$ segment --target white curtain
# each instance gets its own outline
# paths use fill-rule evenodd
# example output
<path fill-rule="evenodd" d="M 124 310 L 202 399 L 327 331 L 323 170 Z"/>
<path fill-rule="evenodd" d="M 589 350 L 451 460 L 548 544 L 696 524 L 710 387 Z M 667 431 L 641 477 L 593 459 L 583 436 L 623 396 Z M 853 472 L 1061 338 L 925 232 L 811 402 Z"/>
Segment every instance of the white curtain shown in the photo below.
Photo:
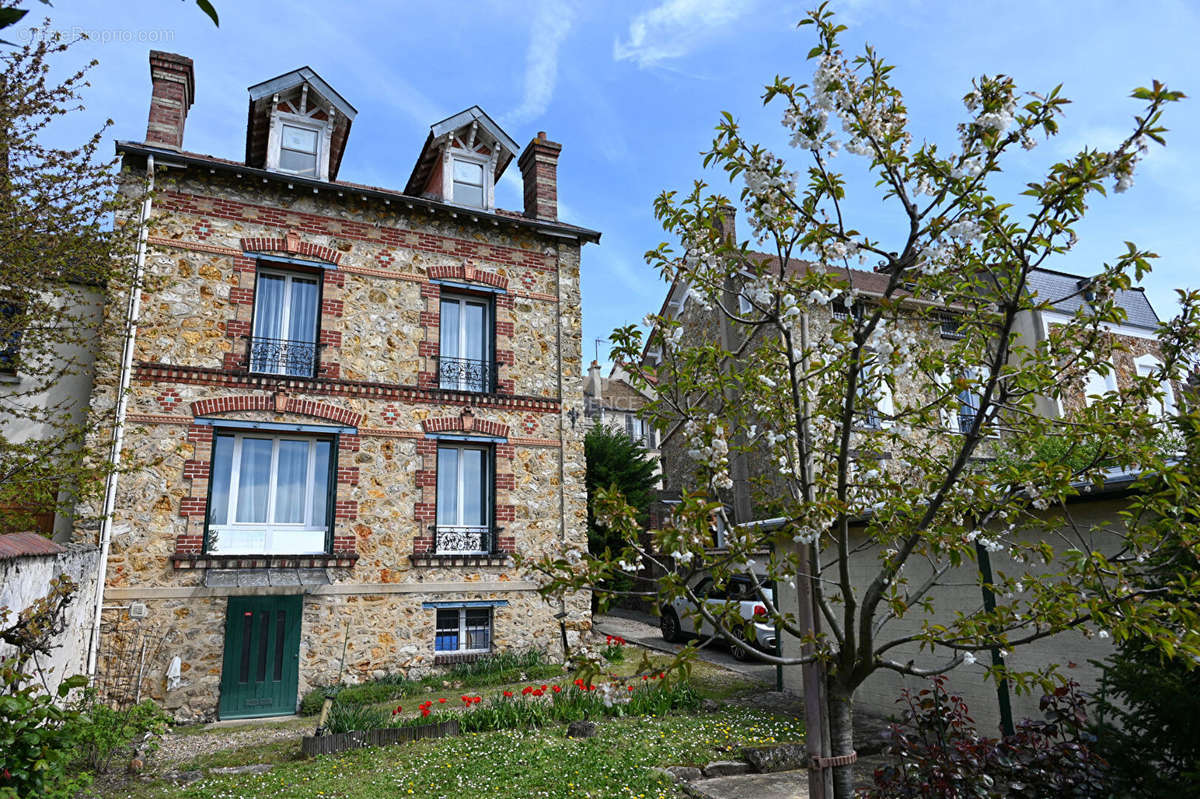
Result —
<path fill-rule="evenodd" d="M 437 516 L 437 525 L 458 525 L 462 523 L 458 513 L 458 464 L 459 450 L 455 448 L 439 448 L 437 466 L 438 470 L 437 483 L 437 495 L 438 499 Z"/>
<path fill-rule="evenodd" d="M 270 439 L 244 438 L 242 444 L 239 472 L 238 499 L 235 520 L 239 523 L 266 523 L 267 513 L 272 447 L 274 442 Z"/>
<path fill-rule="evenodd" d="M 306 522 L 306 491 L 308 479 L 309 441 L 280 440 L 278 448 L 276 494 L 274 515 L 276 523 L 299 524 Z"/>
<path fill-rule="evenodd" d="M 463 459 L 461 492 L 463 492 L 463 512 L 462 525 L 483 526 L 485 509 L 482 494 L 483 481 L 486 468 L 486 453 L 481 450 L 473 449 L 465 449 L 460 452 Z"/>

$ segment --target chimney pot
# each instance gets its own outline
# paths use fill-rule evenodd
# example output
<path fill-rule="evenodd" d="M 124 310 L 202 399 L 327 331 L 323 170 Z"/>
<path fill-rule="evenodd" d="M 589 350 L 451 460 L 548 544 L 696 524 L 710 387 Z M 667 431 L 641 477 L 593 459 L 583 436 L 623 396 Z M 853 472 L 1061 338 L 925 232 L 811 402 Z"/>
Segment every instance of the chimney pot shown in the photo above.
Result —
<path fill-rule="evenodd" d="M 153 50 L 149 54 L 152 90 L 148 123 L 145 142 L 176 149 L 182 148 L 185 125 L 187 114 L 194 101 L 195 90 L 193 60 L 182 55 Z"/>
<path fill-rule="evenodd" d="M 539 131 L 536 138 L 531 141 L 518 160 L 518 165 L 521 171 L 524 185 L 524 214 L 528 217 L 550 221 L 557 221 L 557 164 L 562 145 L 546 139 L 544 131 Z"/>

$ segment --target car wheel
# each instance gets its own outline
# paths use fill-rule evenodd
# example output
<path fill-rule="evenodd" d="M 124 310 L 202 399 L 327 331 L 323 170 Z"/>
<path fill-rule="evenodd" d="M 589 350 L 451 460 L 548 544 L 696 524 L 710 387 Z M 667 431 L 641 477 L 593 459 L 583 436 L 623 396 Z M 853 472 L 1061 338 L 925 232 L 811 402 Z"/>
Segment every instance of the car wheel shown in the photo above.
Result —
<path fill-rule="evenodd" d="M 743 662 L 747 661 L 751 659 L 751 655 L 749 651 L 749 644 L 746 642 L 744 633 L 741 628 L 736 628 L 732 631 L 737 643 L 731 644 L 730 651 L 735 660 Z"/>
<path fill-rule="evenodd" d="M 682 638 L 680 621 L 675 611 L 669 607 L 663 610 L 660 620 L 660 629 L 662 637 L 665 641 L 674 643 L 680 641 Z"/>

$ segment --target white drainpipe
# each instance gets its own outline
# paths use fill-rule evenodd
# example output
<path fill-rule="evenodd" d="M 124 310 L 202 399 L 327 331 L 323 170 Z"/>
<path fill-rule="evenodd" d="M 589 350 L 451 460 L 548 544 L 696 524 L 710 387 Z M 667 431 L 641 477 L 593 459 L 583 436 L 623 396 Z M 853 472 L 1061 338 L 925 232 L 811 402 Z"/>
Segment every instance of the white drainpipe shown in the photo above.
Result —
<path fill-rule="evenodd" d="M 140 302 L 147 247 L 147 225 L 151 210 L 155 163 L 153 154 L 148 154 L 146 163 L 147 185 L 140 216 L 134 275 L 127 310 L 123 350 L 115 410 L 114 428 L 109 459 L 110 470 L 106 478 L 106 486 L 100 532 L 100 556 L 92 631 L 88 652 L 87 675 L 93 678 L 96 672 L 107 569 L 111 542 L 113 516 L 115 509 L 119 468 L 122 451 L 131 374 L 137 329 L 140 313 Z"/>

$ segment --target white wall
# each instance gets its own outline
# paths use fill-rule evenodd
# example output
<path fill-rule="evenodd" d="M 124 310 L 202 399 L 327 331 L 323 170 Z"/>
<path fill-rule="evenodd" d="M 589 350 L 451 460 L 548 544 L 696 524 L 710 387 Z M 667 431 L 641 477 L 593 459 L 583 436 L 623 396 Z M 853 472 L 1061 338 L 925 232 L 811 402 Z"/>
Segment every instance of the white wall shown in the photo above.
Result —
<path fill-rule="evenodd" d="M 87 663 L 87 646 L 90 635 L 97 580 L 99 553 L 94 546 L 81 544 L 65 544 L 63 552 L 57 555 L 25 556 L 0 560 L 0 606 L 10 609 L 9 624 L 15 614 L 47 594 L 50 580 L 64 573 L 77 584 L 77 591 L 66 609 L 67 626 L 56 647 L 48 658 L 39 657 L 38 661 L 52 690 L 65 678 L 85 671 Z M 12 653 L 12 647 L 0 642 L 0 659 Z"/>
<path fill-rule="evenodd" d="M 1095 692 L 1101 672 L 1090 661 L 1103 659 L 1113 653 L 1112 641 L 1086 637 L 1083 633 L 1067 632 L 1012 650 L 1005 662 L 1013 670 L 1034 671 L 1049 663 L 1061 664 L 1061 673 L 1079 683 L 1085 691 Z M 935 612 L 930 617 L 917 607 L 904 617 L 887 623 L 878 640 L 887 641 L 918 632 L 923 621 L 950 621 L 957 610 L 968 614 L 983 605 L 976 564 L 972 561 L 945 574 L 939 582 L 944 586 L 933 591 Z M 948 690 L 964 698 L 980 732 L 989 735 L 998 734 L 999 716 L 995 683 L 985 678 L 985 665 L 991 661 L 988 652 L 979 652 L 976 665 L 961 665 L 948 674 Z M 915 692 L 928 685 L 928 680 L 881 669 L 868 678 L 856 693 L 856 707 L 878 714 L 900 715 L 896 701 L 905 687 Z M 1117 540 L 1110 527 L 1119 523 L 1120 500 L 1073 504 L 1069 506 L 1071 515 L 1082 530 L 1090 530 L 1096 546 L 1104 550 Z M 889 651 L 890 659 L 923 667 L 946 664 L 950 659 L 949 650 L 921 651 L 918 645 L 904 645 Z M 872 546 L 853 558 L 851 572 L 860 596 L 879 566 L 879 550 Z M 1036 689 L 1032 695 L 1018 695 L 1010 689 L 1014 721 L 1040 717 L 1038 705 L 1041 695 Z M 929 573 L 929 565 L 913 557 L 903 570 L 911 585 L 919 585 Z M 1016 567 L 1027 568 L 996 552 L 991 557 L 994 572 L 1016 573 Z M 785 687 L 797 693 L 803 690 L 800 667 L 785 667 Z M 783 610 L 796 610 L 796 593 L 784 584 L 780 596 Z M 796 639 L 784 635 L 784 655 L 797 657 L 800 648 Z M 1056 550 L 1061 549 L 1062 541 L 1052 540 Z"/>

